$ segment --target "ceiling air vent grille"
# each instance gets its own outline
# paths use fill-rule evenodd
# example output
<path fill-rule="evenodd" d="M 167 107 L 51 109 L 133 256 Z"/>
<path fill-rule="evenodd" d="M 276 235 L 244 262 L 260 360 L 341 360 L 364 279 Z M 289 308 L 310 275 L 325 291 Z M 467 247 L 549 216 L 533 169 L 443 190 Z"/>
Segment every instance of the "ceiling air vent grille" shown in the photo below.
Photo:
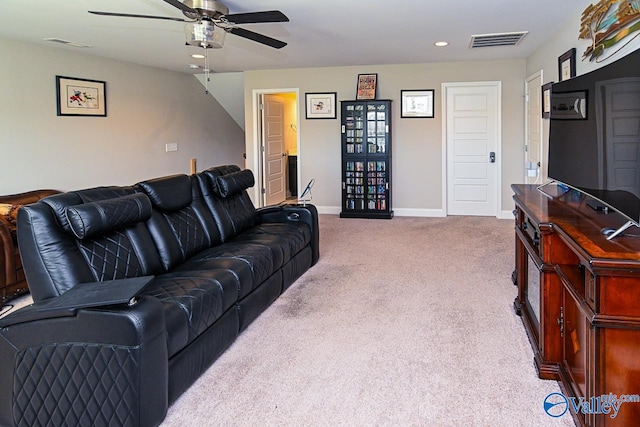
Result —
<path fill-rule="evenodd" d="M 519 42 L 529 33 L 525 31 L 526 32 L 497 33 L 491 34 L 475 35 L 471 36 L 470 48 L 501 46 L 514 46 L 519 44 Z"/>

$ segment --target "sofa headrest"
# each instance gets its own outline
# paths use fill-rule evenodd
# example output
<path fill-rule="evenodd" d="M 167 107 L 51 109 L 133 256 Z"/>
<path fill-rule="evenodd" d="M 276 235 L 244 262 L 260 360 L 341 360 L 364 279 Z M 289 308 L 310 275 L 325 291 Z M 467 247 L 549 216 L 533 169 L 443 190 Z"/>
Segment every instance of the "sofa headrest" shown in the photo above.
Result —
<path fill-rule="evenodd" d="M 212 177 L 215 177 L 231 173 L 240 171 L 242 169 L 236 165 L 223 165 L 221 166 L 217 166 L 207 169 L 203 172 Z"/>
<path fill-rule="evenodd" d="M 242 171 L 233 172 L 226 175 L 216 177 L 213 189 L 216 195 L 222 198 L 226 198 L 235 194 L 241 193 L 243 191 L 254 186 L 255 182 L 253 173 L 249 170 L 244 170 Z"/>
<path fill-rule="evenodd" d="M 67 207 L 93 202 L 117 198 L 135 193 L 135 190 L 131 187 L 103 186 L 57 194 L 43 198 L 41 202 L 46 204 L 52 209 L 56 216 L 61 227 L 66 231 L 73 234 L 67 218 L 66 211 Z"/>
<path fill-rule="evenodd" d="M 185 175 L 173 175 L 154 179 L 138 183 L 138 185 L 148 196 L 154 207 L 164 211 L 175 211 L 183 208 L 190 204 L 192 200 L 192 185 L 189 176 Z"/>
<path fill-rule="evenodd" d="M 145 194 L 139 193 L 129 195 L 111 199 L 66 207 L 66 217 L 72 233 L 79 239 L 84 239 L 120 228 L 132 225 L 139 222 L 145 221 L 150 218 L 152 210 L 151 202 Z"/>

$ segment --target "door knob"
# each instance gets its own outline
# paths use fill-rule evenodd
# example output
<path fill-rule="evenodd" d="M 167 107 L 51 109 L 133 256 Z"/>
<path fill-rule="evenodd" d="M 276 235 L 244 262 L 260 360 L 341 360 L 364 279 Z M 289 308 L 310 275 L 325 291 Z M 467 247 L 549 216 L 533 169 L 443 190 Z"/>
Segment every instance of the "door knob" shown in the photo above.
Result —
<path fill-rule="evenodd" d="M 496 155 L 493 151 L 489 153 L 489 162 L 491 163 L 495 163 L 496 159 Z"/>

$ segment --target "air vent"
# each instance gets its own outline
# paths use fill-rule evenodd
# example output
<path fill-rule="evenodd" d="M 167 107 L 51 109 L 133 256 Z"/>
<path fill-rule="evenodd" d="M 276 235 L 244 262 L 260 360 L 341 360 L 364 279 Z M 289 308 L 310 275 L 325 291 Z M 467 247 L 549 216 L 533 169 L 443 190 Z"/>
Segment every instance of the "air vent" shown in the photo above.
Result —
<path fill-rule="evenodd" d="M 525 31 L 526 32 L 497 33 L 492 34 L 474 35 L 471 38 L 470 48 L 501 46 L 514 46 L 519 44 L 519 42 L 529 33 Z"/>
<path fill-rule="evenodd" d="M 93 46 L 89 45 L 88 45 L 57 38 L 44 38 L 44 41 L 48 41 L 50 42 L 62 44 L 74 47 L 83 48 L 89 48 Z"/>

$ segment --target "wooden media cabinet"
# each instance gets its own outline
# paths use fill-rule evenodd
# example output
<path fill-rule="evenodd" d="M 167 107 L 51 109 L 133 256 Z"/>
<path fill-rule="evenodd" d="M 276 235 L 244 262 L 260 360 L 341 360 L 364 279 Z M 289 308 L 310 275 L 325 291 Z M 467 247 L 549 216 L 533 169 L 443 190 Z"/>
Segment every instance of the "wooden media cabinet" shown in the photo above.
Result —
<path fill-rule="evenodd" d="M 585 196 L 573 190 L 555 197 L 549 197 L 531 185 L 513 185 L 515 207 L 515 268 L 513 279 L 518 288 L 518 295 L 514 302 L 516 313 L 520 315 L 533 349 L 535 365 L 540 378 L 559 381 L 564 394 L 568 399 L 594 398 L 612 393 L 618 396 L 640 394 L 640 230 L 634 227 L 610 241 L 600 231 L 605 227 L 619 227 L 627 221 L 619 213 L 597 211 L 586 205 Z M 583 426 L 640 426 L 640 403 L 622 403 L 615 419 L 606 414 L 586 413 L 571 411 L 577 424 Z"/>

